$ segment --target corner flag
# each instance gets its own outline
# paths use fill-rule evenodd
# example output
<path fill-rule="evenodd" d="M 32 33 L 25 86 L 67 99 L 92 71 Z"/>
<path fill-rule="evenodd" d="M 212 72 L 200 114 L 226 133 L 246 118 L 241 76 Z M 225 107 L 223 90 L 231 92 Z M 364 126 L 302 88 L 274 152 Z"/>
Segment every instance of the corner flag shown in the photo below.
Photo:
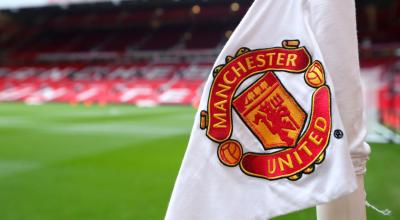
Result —
<path fill-rule="evenodd" d="M 327 51 L 323 51 L 314 26 L 312 7 L 307 0 L 296 1 L 284 0 L 280 1 L 256 0 L 225 46 L 218 58 L 205 86 L 185 157 L 177 179 L 166 216 L 166 220 L 201 220 L 205 219 L 222 220 L 265 219 L 328 202 L 354 191 L 356 187 L 355 174 L 350 154 L 348 131 L 343 122 L 343 116 L 339 110 L 335 83 L 332 76 L 336 74 L 343 75 L 356 73 L 337 73 L 334 67 L 327 65 L 325 58 Z"/>

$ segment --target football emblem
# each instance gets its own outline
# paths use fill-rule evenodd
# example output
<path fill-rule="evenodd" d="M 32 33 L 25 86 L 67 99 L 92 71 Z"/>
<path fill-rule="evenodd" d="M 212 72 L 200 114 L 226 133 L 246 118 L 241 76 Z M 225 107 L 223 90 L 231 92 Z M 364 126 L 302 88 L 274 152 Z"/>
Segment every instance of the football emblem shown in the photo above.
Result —
<path fill-rule="evenodd" d="M 239 166 L 244 173 L 250 176 L 273 180 L 284 178 L 294 181 L 298 180 L 305 174 L 310 174 L 317 169 L 316 165 L 321 164 L 326 156 L 326 149 L 329 143 L 331 131 L 331 92 L 329 87 L 326 83 L 324 69 L 321 61 L 313 60 L 305 47 L 299 47 L 300 43 L 298 40 L 284 40 L 281 47 L 252 50 L 245 48 L 239 49 L 235 56 L 228 56 L 224 65 L 217 66 L 214 70 L 214 78 L 210 91 L 207 109 L 200 112 L 200 127 L 206 130 L 206 136 L 218 144 L 217 155 L 222 164 L 231 167 Z M 291 73 L 295 76 L 303 75 L 304 84 L 295 86 L 309 86 L 315 90 L 310 94 L 311 100 L 311 112 L 306 112 L 304 106 L 301 106 L 285 86 L 278 76 L 279 72 Z M 234 111 L 239 116 L 239 120 L 246 125 L 249 130 L 259 142 L 265 152 L 243 152 L 243 140 L 232 140 L 233 128 L 238 121 L 234 121 L 232 115 Z M 261 75 L 258 79 L 238 92 L 243 82 L 256 75 Z"/>
<path fill-rule="evenodd" d="M 305 74 L 305 80 L 309 86 L 317 88 L 325 84 L 325 77 L 324 70 L 321 63 L 318 61 L 314 61 L 314 62 L 310 67 Z"/>
<path fill-rule="evenodd" d="M 239 142 L 233 140 L 229 140 L 219 145 L 218 150 L 218 156 L 222 163 L 228 166 L 235 166 L 239 164 L 241 158 L 243 153 L 242 148 Z"/>

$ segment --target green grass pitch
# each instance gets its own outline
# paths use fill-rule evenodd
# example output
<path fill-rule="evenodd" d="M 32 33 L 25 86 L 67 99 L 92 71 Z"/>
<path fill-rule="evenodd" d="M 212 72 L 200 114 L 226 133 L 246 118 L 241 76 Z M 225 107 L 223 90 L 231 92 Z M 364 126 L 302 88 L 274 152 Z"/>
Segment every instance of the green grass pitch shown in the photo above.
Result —
<path fill-rule="evenodd" d="M 97 107 L 72 106 L 61 104 L 48 104 L 40 106 L 27 106 L 23 104 L 4 104 L 0 105 L 0 220 L 122 220 L 126 219 L 143 220 L 163 219 L 176 176 L 186 147 L 195 112 L 191 107 L 173 107 L 139 108 L 131 106 L 115 106 Z M 388 217 L 384 217 L 368 209 L 368 219 L 400 219 L 400 146 L 387 144 L 373 145 L 373 152 L 369 164 L 366 184 L 369 201 L 379 207 L 392 209 L 393 215 Z M 306 220 L 315 219 L 315 209 L 308 210 L 277 218 L 279 220 L 291 219 L 298 220 Z"/>

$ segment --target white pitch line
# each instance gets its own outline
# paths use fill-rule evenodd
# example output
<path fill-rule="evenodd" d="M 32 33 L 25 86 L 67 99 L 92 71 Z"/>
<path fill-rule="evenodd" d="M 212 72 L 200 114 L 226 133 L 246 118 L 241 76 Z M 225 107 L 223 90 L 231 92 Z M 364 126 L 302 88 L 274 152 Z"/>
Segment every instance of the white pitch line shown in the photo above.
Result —
<path fill-rule="evenodd" d="M 190 122 L 193 120 L 191 115 L 155 115 L 154 117 L 161 121 L 168 119 L 168 121 L 174 121 L 174 124 L 159 124 L 153 120 L 149 122 L 145 119 L 137 121 L 115 122 L 117 121 L 80 123 L 64 123 L 55 121 L 47 120 L 43 122 L 36 118 L 16 117 L 0 117 L 0 128 L 16 128 L 32 130 L 36 132 L 57 133 L 64 133 L 80 135 L 91 134 L 132 136 L 159 137 L 174 135 L 189 134 L 190 132 L 190 127 L 182 126 L 178 126 L 177 123 Z"/>
<path fill-rule="evenodd" d="M 16 173 L 19 173 L 33 170 L 38 169 L 43 166 L 40 163 L 36 161 L 14 160 L 0 160 L 0 178 L 5 176 L 12 175 Z"/>
<path fill-rule="evenodd" d="M 191 130 L 185 127 L 169 127 L 165 126 L 140 124 L 116 123 L 100 124 L 102 123 L 94 124 L 83 124 L 79 124 L 56 126 L 44 126 L 38 129 L 46 132 L 53 133 L 68 133 L 77 135 L 82 134 L 91 134 L 114 135 L 129 135 L 133 137 L 136 136 L 157 137 L 161 137 L 174 135 L 189 134 Z"/>
<path fill-rule="evenodd" d="M 21 125 L 25 124 L 30 121 L 25 118 L 17 117 L 0 117 L 0 127 L 6 127 L 10 125 Z"/>

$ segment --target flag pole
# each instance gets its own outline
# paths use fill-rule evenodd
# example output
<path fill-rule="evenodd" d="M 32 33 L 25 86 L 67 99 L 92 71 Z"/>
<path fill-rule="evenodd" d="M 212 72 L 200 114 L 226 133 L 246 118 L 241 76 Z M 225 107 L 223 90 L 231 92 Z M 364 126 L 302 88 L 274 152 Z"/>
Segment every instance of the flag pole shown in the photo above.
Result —
<path fill-rule="evenodd" d="M 358 189 L 354 192 L 350 194 L 335 200 L 329 203 L 317 206 L 317 219 L 320 220 L 366 220 L 365 192 L 364 183 L 364 175 L 357 175 L 357 179 Z"/>

